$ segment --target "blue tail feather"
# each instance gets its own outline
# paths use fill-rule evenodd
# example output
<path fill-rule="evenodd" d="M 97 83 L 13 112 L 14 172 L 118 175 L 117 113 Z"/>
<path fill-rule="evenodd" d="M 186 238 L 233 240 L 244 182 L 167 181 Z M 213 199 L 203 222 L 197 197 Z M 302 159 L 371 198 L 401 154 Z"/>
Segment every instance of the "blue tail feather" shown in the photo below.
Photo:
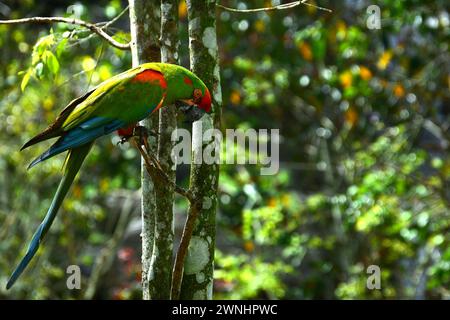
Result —
<path fill-rule="evenodd" d="M 21 275 L 36 253 L 39 247 L 41 242 L 46 234 L 55 218 L 58 211 L 74 179 L 80 168 L 92 145 L 92 143 L 88 143 L 77 148 L 70 150 L 69 156 L 66 165 L 64 174 L 60 182 L 51 204 L 44 219 L 33 236 L 26 253 L 12 274 L 6 286 L 7 289 L 11 288 L 20 275 Z"/>
<path fill-rule="evenodd" d="M 8 281 L 7 286 L 6 284 L 6 289 L 10 289 L 17 279 L 22 273 L 36 253 L 39 247 L 43 230 L 45 226 L 44 221 L 39 227 L 35 233 L 30 243 L 26 253 L 25 255 L 16 268 Z"/>

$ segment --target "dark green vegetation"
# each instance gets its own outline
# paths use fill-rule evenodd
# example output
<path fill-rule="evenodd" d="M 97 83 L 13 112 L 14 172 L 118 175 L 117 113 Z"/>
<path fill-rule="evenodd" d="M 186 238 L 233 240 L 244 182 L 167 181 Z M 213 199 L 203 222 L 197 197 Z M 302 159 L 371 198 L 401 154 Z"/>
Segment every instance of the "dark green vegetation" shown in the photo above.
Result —
<path fill-rule="evenodd" d="M 449 298 L 450 268 L 449 229 L 449 113 L 448 46 L 449 20 L 444 1 L 377 1 L 382 11 L 382 29 L 370 31 L 366 26 L 366 8 L 373 3 L 366 1 L 320 1 L 319 5 L 332 9 L 332 14 L 303 6 L 288 10 L 268 13 L 239 14 L 217 10 L 223 96 L 223 128 L 281 128 L 282 142 L 280 147 L 281 169 L 277 176 L 259 176 L 259 167 L 226 165 L 221 168 L 217 232 L 215 298 Z M 4 291 L 4 284 L 27 241 L 45 213 L 58 182 L 64 157 L 57 157 L 27 172 L 26 166 L 46 145 L 19 152 L 23 143 L 47 126 L 66 103 L 98 83 L 131 66 L 130 53 L 112 47 L 83 29 L 55 23 L 51 29 L 46 25 L 0 26 L 0 298 L 80 298 L 95 292 L 98 298 L 140 298 L 140 279 L 139 206 L 140 167 L 138 154 L 129 146 L 115 146 L 118 138 L 114 135 L 97 143 L 36 260 L 11 292 Z M 1 1 L 0 18 L 5 19 L 33 16 L 64 15 L 72 1 Z M 83 19 L 94 22 L 112 20 L 127 4 L 117 1 L 83 2 L 70 8 Z M 70 291 L 66 286 L 66 267 L 72 264 L 80 264 L 83 274 L 82 289 Z M 188 65 L 186 7 L 180 4 L 181 64 Z M 366 269 L 370 264 L 381 267 L 381 290 L 368 290 Z M 110 35 L 118 29 L 125 30 L 114 37 L 121 42 L 129 41 L 128 18 L 127 14 L 107 29 Z M 118 249 L 111 240 L 124 224 L 118 217 L 129 216 L 131 223 Z M 271 1 L 245 1 L 250 8 L 268 5 Z M 187 167 L 180 167 L 179 180 L 187 182 Z M 222 1 L 226 6 L 239 7 L 238 1 Z M 102 276 L 88 277 L 99 274 L 99 265 L 108 272 Z M 186 203 L 180 201 L 178 212 L 184 212 Z M 110 267 L 106 256 L 115 258 Z"/>

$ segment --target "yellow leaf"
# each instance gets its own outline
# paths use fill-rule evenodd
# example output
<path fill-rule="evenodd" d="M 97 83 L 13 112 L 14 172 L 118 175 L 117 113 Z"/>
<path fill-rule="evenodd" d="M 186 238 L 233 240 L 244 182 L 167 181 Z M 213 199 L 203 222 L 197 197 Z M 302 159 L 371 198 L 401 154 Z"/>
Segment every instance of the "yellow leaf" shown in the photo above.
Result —
<path fill-rule="evenodd" d="M 345 121 L 352 127 L 355 125 L 358 120 L 358 114 L 354 108 L 350 107 L 345 113 Z"/>
<path fill-rule="evenodd" d="M 338 20 L 337 26 L 336 35 L 339 40 L 341 40 L 345 38 L 347 30 L 347 27 L 344 21 L 340 20 L 339 22 Z"/>
<path fill-rule="evenodd" d="M 371 79 L 372 77 L 372 73 L 368 68 L 364 66 L 360 66 L 360 73 L 361 79 L 366 80 L 366 81 Z"/>
<path fill-rule="evenodd" d="M 101 81 L 104 81 L 110 78 L 112 75 L 110 71 L 110 68 L 106 66 L 101 66 L 99 69 L 99 74 Z"/>
<path fill-rule="evenodd" d="M 341 74 L 339 78 L 342 85 L 345 88 L 351 87 L 352 83 L 353 77 L 350 71 L 345 71 L 345 72 Z"/>
<path fill-rule="evenodd" d="M 187 6 L 185 1 L 180 1 L 178 8 L 178 14 L 180 19 L 184 19 L 187 15 Z"/>
<path fill-rule="evenodd" d="M 378 61 L 377 66 L 380 70 L 382 70 L 386 69 L 390 62 L 392 58 L 393 53 L 389 50 L 387 51 L 385 51 L 380 57 Z"/>
<path fill-rule="evenodd" d="M 270 198 L 268 202 L 268 206 L 272 208 L 276 207 L 277 203 L 277 199 L 273 198 Z"/>
<path fill-rule="evenodd" d="M 230 95 L 230 101 L 233 105 L 237 105 L 241 102 L 241 98 L 240 94 L 237 90 L 233 90 Z"/>
<path fill-rule="evenodd" d="M 291 196 L 289 194 L 285 194 L 281 197 L 281 201 L 283 205 L 283 206 L 288 207 L 290 206 L 291 202 Z"/>
<path fill-rule="evenodd" d="M 24 75 L 24 76 L 21 83 L 21 91 L 23 92 L 29 81 L 31 76 L 31 72 L 28 70 Z"/>
<path fill-rule="evenodd" d="M 245 251 L 249 252 L 253 252 L 254 250 L 254 245 L 252 241 L 245 241 L 244 243 L 244 247 Z"/>
<path fill-rule="evenodd" d="M 43 104 L 43 108 L 48 111 L 52 109 L 54 105 L 54 100 L 50 97 L 48 97 L 44 99 Z"/>
<path fill-rule="evenodd" d="M 74 185 L 72 193 L 74 198 L 79 198 L 81 197 L 82 191 L 81 187 L 77 184 L 75 185 Z"/>
<path fill-rule="evenodd" d="M 398 98 L 400 98 L 404 96 L 405 95 L 405 91 L 404 87 L 400 84 L 398 84 L 394 86 L 394 91 L 393 89 L 394 95 Z"/>
<path fill-rule="evenodd" d="M 261 20 L 257 20 L 255 23 L 254 28 L 255 26 L 256 31 L 260 32 L 261 33 L 265 31 L 265 25 L 263 21 Z"/>
<path fill-rule="evenodd" d="M 95 68 L 96 64 L 95 60 L 91 57 L 89 56 L 85 56 L 82 61 L 82 67 L 84 71 L 90 71 Z"/>
<path fill-rule="evenodd" d="M 298 46 L 300 53 L 305 60 L 310 61 L 312 60 L 313 56 L 313 54 L 311 48 L 309 44 L 305 42 L 300 42 Z"/>
<path fill-rule="evenodd" d="M 109 186 L 109 180 L 105 178 L 100 181 L 100 188 L 101 192 L 106 192 L 108 190 Z"/>

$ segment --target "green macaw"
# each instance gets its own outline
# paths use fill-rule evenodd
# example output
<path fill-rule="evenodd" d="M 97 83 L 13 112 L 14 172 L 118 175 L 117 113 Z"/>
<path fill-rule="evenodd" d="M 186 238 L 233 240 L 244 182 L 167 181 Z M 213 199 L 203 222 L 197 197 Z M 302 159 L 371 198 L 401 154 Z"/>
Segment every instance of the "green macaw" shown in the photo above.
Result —
<path fill-rule="evenodd" d="M 49 229 L 71 185 L 91 147 L 96 139 L 117 130 L 121 136 L 129 137 L 132 133 L 132 129 L 137 123 L 162 107 L 180 101 L 184 103 L 183 111 L 194 120 L 198 119 L 202 113 L 211 111 L 211 96 L 205 84 L 194 74 L 181 66 L 163 63 L 146 63 L 117 75 L 102 83 L 82 96 L 71 101 L 62 111 L 53 123 L 42 132 L 26 143 L 22 149 L 51 138 L 60 137 L 53 145 L 30 164 L 29 168 L 64 151 L 68 151 L 64 167 L 63 175 L 47 213 L 34 235 L 26 253 L 12 274 L 7 284 L 7 290 L 11 287 L 24 270 L 37 251 L 42 240 Z"/>

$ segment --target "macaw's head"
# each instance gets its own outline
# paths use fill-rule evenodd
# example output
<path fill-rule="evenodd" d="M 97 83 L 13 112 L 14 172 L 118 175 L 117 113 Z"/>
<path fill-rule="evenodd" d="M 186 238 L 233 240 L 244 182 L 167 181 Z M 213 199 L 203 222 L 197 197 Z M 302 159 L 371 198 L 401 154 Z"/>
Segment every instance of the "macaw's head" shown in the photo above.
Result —
<path fill-rule="evenodd" d="M 161 64 L 161 69 L 167 82 L 167 92 L 166 103 L 176 103 L 178 107 L 185 115 L 188 121 L 195 121 L 201 118 L 204 113 L 210 113 L 212 110 L 212 102 L 210 93 L 203 81 L 190 71 L 183 67 L 171 64 Z"/>

